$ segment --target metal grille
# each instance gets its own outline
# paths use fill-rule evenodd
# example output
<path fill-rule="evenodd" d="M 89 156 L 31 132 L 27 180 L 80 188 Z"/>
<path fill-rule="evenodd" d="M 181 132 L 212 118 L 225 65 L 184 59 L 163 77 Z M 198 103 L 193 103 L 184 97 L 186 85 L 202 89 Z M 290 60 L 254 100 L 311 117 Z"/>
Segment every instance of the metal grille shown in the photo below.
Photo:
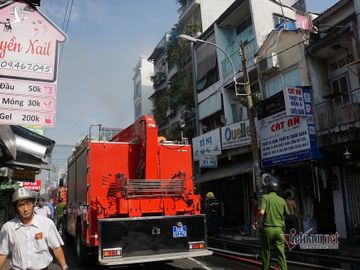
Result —
<path fill-rule="evenodd" d="M 120 174 L 103 176 L 102 184 L 109 187 L 107 194 L 108 199 L 114 201 L 119 196 L 127 198 L 145 197 L 181 197 L 185 190 L 185 174 L 181 172 L 177 173 L 174 177 L 170 179 L 129 179 L 125 178 L 123 174 Z"/>
<path fill-rule="evenodd" d="M 185 191 L 184 184 L 184 179 L 150 179 L 146 180 L 142 179 L 124 179 L 123 186 L 123 194 L 126 198 L 147 197 L 158 197 L 179 196 Z"/>
<path fill-rule="evenodd" d="M 360 175 L 358 174 L 347 174 L 347 181 L 348 201 L 349 205 L 350 223 L 351 232 L 353 237 L 360 237 L 360 199 L 359 201 L 360 195 Z"/>

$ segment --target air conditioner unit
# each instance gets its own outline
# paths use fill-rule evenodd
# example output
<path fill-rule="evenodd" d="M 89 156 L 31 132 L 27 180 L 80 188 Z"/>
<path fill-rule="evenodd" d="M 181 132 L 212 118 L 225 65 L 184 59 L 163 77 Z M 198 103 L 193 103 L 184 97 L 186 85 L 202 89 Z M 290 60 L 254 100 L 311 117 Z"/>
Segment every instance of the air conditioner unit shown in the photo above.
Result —
<path fill-rule="evenodd" d="M 259 59 L 257 64 L 258 68 L 258 71 L 261 73 L 268 73 L 279 68 L 279 61 L 276 53 L 272 52 L 271 55 L 268 56 L 264 59 Z"/>

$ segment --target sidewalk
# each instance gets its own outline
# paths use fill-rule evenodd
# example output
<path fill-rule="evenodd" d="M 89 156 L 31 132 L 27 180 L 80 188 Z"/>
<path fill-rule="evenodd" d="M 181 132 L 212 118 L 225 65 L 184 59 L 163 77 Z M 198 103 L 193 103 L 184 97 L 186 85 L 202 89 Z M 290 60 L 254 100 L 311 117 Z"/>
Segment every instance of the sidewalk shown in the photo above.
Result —
<path fill-rule="evenodd" d="M 328 256 L 334 259 L 334 258 L 338 257 L 349 258 L 349 257 L 357 259 L 360 264 L 360 239 L 339 239 L 339 249 L 300 249 L 297 245 L 291 250 L 286 246 L 286 250 L 289 256 L 292 253 L 299 255 L 313 256 L 324 257 Z M 241 246 L 253 248 L 260 248 L 261 243 L 258 231 L 256 236 L 242 235 L 239 228 L 232 228 L 230 229 L 221 229 L 216 239 L 217 240 L 229 241 L 237 244 Z"/>

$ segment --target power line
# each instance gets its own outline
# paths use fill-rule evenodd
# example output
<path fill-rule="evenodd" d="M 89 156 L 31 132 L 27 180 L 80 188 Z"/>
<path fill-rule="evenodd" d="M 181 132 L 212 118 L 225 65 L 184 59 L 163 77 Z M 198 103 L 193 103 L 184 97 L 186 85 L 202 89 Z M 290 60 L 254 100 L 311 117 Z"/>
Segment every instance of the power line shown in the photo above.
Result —
<path fill-rule="evenodd" d="M 64 21 L 63 19 L 62 30 L 66 33 L 68 33 L 68 30 L 71 17 L 72 10 L 73 8 L 74 0 L 68 0 L 67 3 L 65 10 Z M 61 60 L 64 47 L 64 45 L 61 45 L 61 50 L 60 52 L 59 63 Z"/>
<path fill-rule="evenodd" d="M 65 28 L 65 33 L 69 32 L 68 31 L 68 29 L 70 21 L 72 11 L 74 2 L 74 0 L 70 0 L 71 2 L 69 10 L 69 14 L 67 20 Z"/>
<path fill-rule="evenodd" d="M 62 29 L 64 30 L 67 16 L 69 6 L 70 0 L 68 0 L 67 3 L 65 10 L 65 13 L 62 25 Z"/>

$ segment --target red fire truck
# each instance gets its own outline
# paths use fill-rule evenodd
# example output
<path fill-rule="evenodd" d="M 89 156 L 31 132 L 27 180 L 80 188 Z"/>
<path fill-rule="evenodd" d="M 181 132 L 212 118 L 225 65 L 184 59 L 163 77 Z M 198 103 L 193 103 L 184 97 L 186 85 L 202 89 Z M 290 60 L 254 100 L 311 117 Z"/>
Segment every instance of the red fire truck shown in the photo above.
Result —
<path fill-rule="evenodd" d="M 95 252 L 98 256 L 98 263 L 105 265 L 118 265 L 185 258 L 210 255 L 206 245 L 205 220 L 204 215 L 200 214 L 200 196 L 194 194 L 192 174 L 191 146 L 186 144 L 161 140 L 158 137 L 158 129 L 153 117 L 148 115 L 140 117 L 134 124 L 116 134 L 110 141 L 101 141 L 85 138 L 68 160 L 67 186 L 68 191 L 67 202 L 67 218 L 66 227 L 67 235 L 75 237 L 77 261 L 82 265 L 88 261 L 88 255 Z"/>

